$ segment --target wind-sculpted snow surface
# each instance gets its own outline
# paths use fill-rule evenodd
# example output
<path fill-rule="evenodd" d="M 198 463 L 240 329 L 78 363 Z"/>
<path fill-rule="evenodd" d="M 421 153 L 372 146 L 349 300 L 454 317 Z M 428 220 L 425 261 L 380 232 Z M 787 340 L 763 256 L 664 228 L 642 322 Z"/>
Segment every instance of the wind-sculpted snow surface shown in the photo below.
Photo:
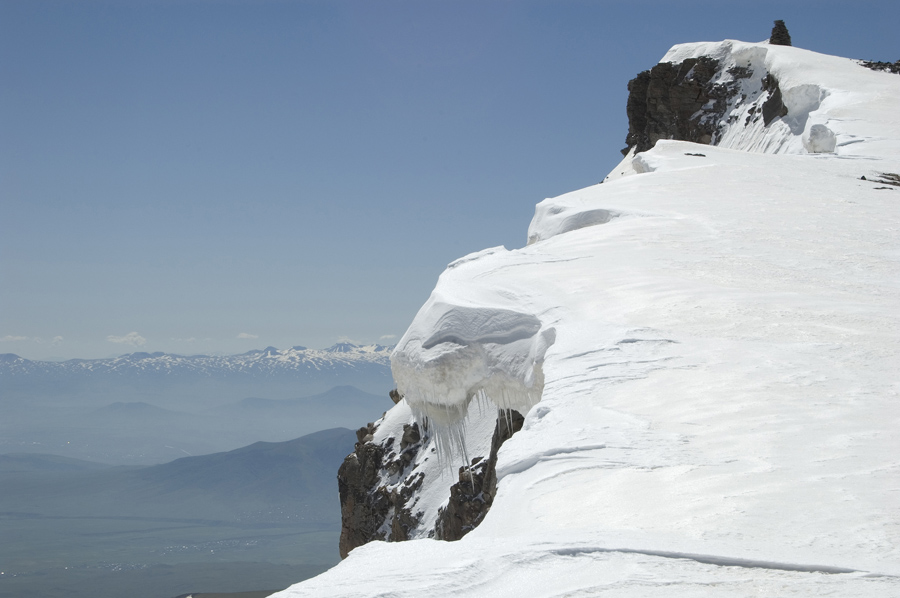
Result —
<path fill-rule="evenodd" d="M 424 539 L 395 544 L 373 542 L 355 549 L 338 567 L 277 596 L 542 596 L 678 597 L 792 596 L 897 597 L 900 593 L 900 304 L 900 188 L 891 183 L 900 171 L 899 77 L 793 48 L 729 42 L 675 47 L 666 58 L 717 52 L 720 59 L 738 60 L 746 48 L 776 74 L 784 92 L 813 84 L 826 91 L 807 115 L 804 131 L 819 123 L 835 133 L 835 153 L 809 154 L 793 140 L 768 153 L 720 147 L 663 140 L 641 155 L 645 168 L 636 169 L 629 156 L 602 184 L 541 203 L 530 229 L 531 244 L 515 251 L 494 249 L 462 259 L 446 271 L 394 354 L 394 374 L 411 404 L 430 416 L 443 410 L 452 422 L 475 395 L 528 407 L 523 428 L 500 448 L 497 462 L 498 492 L 484 522 L 456 543 Z M 447 499 L 436 483 L 423 488 L 433 502 Z M 580 210 L 589 226 L 573 226 Z M 741 149 L 764 149 L 754 141 Z"/>
<path fill-rule="evenodd" d="M 411 408 L 437 425 L 438 429 L 452 426 L 465 418 L 469 403 L 476 398 L 493 402 L 497 407 L 525 412 L 540 400 L 544 382 L 542 367 L 546 351 L 555 341 L 555 328 L 544 325 L 528 305 L 528 289 L 496 289 L 479 284 L 474 288 L 470 280 L 491 276 L 491 269 L 508 259 L 509 251 L 494 249 L 453 263 L 441 277 L 436 288 L 392 353 L 392 372 L 399 391 Z"/>

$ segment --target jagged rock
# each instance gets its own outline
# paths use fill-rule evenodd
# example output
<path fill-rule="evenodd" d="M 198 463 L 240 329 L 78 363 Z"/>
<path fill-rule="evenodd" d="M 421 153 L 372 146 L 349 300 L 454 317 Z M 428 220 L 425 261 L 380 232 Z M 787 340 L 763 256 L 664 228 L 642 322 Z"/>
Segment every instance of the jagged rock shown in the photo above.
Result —
<path fill-rule="evenodd" d="M 626 107 L 629 123 L 629 130 L 626 140 L 628 147 L 621 152 L 626 155 L 633 146 L 638 153 L 651 149 L 659 139 L 675 139 L 707 144 L 711 142 L 719 120 L 702 116 L 712 113 L 721 117 L 725 110 L 727 97 L 734 93 L 733 86 L 712 84 L 712 79 L 719 67 L 718 60 L 708 57 L 687 59 L 681 63 L 659 63 L 648 71 L 644 71 L 628 83 L 629 96 Z"/>
<path fill-rule="evenodd" d="M 339 547 L 342 558 L 346 557 L 352 549 L 374 540 L 403 541 L 415 537 L 434 537 L 446 540 L 459 539 L 480 523 L 491 506 L 497 488 L 496 471 L 497 453 L 503 442 L 521 429 L 524 419 L 519 412 L 502 410 L 498 416 L 487 455 L 474 458 L 470 464 L 459 468 L 459 482 L 448 488 L 449 500 L 447 506 L 439 510 L 435 521 L 422 521 L 423 513 L 415 506 L 419 491 L 425 481 L 425 474 L 419 465 L 428 460 L 430 453 L 419 456 L 422 448 L 434 444 L 428 426 L 412 421 L 386 437 L 377 435 L 377 424 L 370 424 L 358 430 L 354 452 L 347 456 L 338 473 L 338 481 L 342 519 L 342 526 Z"/>
<path fill-rule="evenodd" d="M 716 58 L 704 57 L 686 59 L 680 63 L 659 63 L 651 69 L 638 74 L 628 85 L 629 95 L 626 107 L 629 123 L 629 131 L 626 139 L 627 147 L 621 151 L 626 155 L 634 148 L 635 154 L 649 150 L 662 138 L 705 144 L 716 144 L 726 126 L 734 122 L 735 115 L 726 116 L 734 107 L 749 99 L 741 93 L 741 81 L 761 76 L 762 94 L 747 112 L 745 127 L 762 118 L 765 126 L 788 114 L 777 79 L 770 73 L 755 73 L 752 67 L 732 66 L 725 73 Z"/>
<path fill-rule="evenodd" d="M 398 404 L 402 399 L 403 398 L 400 394 L 397 389 L 394 389 L 389 392 L 389 396 L 394 403 L 394 404 Z"/>
<path fill-rule="evenodd" d="M 424 480 L 424 474 L 419 473 L 392 490 L 390 500 L 394 508 L 391 524 L 391 541 L 404 541 L 409 539 L 409 532 L 419 524 L 419 515 L 413 513 L 410 509 L 405 508 L 415 492 L 420 489 Z"/>
<path fill-rule="evenodd" d="M 354 548 L 378 537 L 379 530 L 391 506 L 389 499 L 382 493 L 377 493 L 377 484 L 384 459 L 384 448 L 373 443 L 360 441 L 356 445 L 355 450 L 345 459 L 338 472 L 338 482 L 342 519 L 342 526 L 339 544 L 340 553 L 343 558 Z"/>
<path fill-rule="evenodd" d="M 773 45 L 778 45 L 791 46 L 792 44 L 790 35 L 786 26 L 783 20 L 775 20 L 774 23 L 770 38 L 769 43 Z"/>
<path fill-rule="evenodd" d="M 439 513 L 435 534 L 435 538 L 450 541 L 458 540 L 480 524 L 491 507 L 497 489 L 496 468 L 497 456 L 500 446 L 516 432 L 522 428 L 524 417 L 516 410 L 500 410 L 492 440 L 490 453 L 487 459 L 480 457 L 472 459 L 471 465 L 460 467 L 458 482 L 451 487 L 449 503 Z"/>
<path fill-rule="evenodd" d="M 861 65 L 872 70 L 888 72 L 896 74 L 900 74 L 900 60 L 893 63 L 878 61 L 858 61 Z"/>
<path fill-rule="evenodd" d="M 373 441 L 377 430 L 376 424 L 370 423 L 357 431 L 358 441 L 353 452 L 346 457 L 338 472 L 338 482 L 342 521 L 339 549 L 342 558 L 346 557 L 352 549 L 374 540 L 402 541 L 408 539 L 408 532 L 418 524 L 418 514 L 411 512 L 407 505 L 410 499 L 421 486 L 424 478 L 421 474 L 413 474 L 409 469 L 421 445 L 423 435 L 416 423 L 404 426 L 399 452 L 394 450 L 395 439 L 389 436 L 380 445 Z M 395 481 L 391 485 L 385 482 L 386 478 Z"/>
<path fill-rule="evenodd" d="M 767 127 L 774 119 L 787 115 L 788 111 L 783 102 L 781 91 L 777 80 L 772 74 L 768 74 L 763 81 L 763 89 L 769 93 L 768 99 L 763 103 L 762 112 L 764 123 Z"/>
<path fill-rule="evenodd" d="M 421 435 L 417 424 L 413 423 L 414 424 L 408 424 L 403 426 L 403 434 L 401 438 L 401 450 L 412 444 L 418 443 L 421 439 Z"/>
<path fill-rule="evenodd" d="M 356 431 L 357 441 L 362 443 L 367 435 L 372 435 L 376 429 L 374 423 L 370 422 L 364 427 L 360 428 Z"/>

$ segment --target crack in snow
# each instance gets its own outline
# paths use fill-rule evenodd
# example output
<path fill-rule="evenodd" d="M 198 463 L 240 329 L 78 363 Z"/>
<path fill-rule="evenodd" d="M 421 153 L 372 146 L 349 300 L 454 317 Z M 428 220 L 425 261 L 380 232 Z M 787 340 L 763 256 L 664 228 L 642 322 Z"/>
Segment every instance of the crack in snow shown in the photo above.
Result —
<path fill-rule="evenodd" d="M 710 565 L 799 572 L 834 574 L 865 573 L 878 576 L 893 577 L 885 574 L 874 574 L 856 569 L 826 565 L 815 565 L 786 563 L 739 558 L 723 556 L 665 551 L 623 548 L 605 548 L 601 547 L 589 548 L 583 547 L 579 548 L 563 548 L 550 551 L 561 556 L 576 556 L 581 554 L 602 553 L 617 553 L 636 554 L 674 559 L 684 559 Z"/>

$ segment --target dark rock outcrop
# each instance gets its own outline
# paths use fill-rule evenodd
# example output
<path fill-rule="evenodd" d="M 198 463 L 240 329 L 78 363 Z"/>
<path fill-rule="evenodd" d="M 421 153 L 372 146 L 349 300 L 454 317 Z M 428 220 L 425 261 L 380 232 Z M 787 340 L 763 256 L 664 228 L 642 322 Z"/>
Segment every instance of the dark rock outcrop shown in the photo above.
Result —
<path fill-rule="evenodd" d="M 738 118 L 731 113 L 733 108 L 745 102 L 752 103 L 743 125 L 748 126 L 763 118 L 765 126 L 788 113 L 776 77 L 770 73 L 758 73 L 751 67 L 733 66 L 725 71 L 717 59 L 704 57 L 686 59 L 680 63 L 659 63 L 651 69 L 638 74 L 628 85 L 629 95 L 626 108 L 629 121 L 629 131 L 626 138 L 627 147 L 622 150 L 623 156 L 633 149 L 637 153 L 650 150 L 660 138 L 715 145 L 727 126 L 734 124 Z M 761 79 L 761 90 L 751 97 L 741 93 L 741 80 Z"/>
<path fill-rule="evenodd" d="M 780 88 L 777 80 L 772 74 L 768 74 L 763 81 L 763 88 L 769 95 L 768 99 L 762 104 L 762 114 L 765 126 L 768 126 L 775 119 L 781 117 L 786 116 L 788 112 L 787 107 L 784 105 Z"/>
<path fill-rule="evenodd" d="M 384 457 L 383 447 L 364 441 L 365 437 L 371 435 L 370 428 L 362 428 L 356 432 L 358 440 L 353 453 L 346 457 L 338 472 L 338 481 L 342 518 L 342 527 L 339 544 L 340 553 L 343 558 L 355 547 L 363 544 L 375 538 L 389 508 L 386 498 L 371 491 L 377 484 Z"/>
<path fill-rule="evenodd" d="M 900 74 L 900 60 L 893 63 L 878 61 L 859 61 L 861 65 L 872 70 L 879 71 L 888 72 L 896 74 Z"/>
<path fill-rule="evenodd" d="M 498 450 L 503 443 L 523 426 L 524 416 L 513 410 L 500 410 L 488 454 L 474 459 L 459 470 L 459 482 L 450 486 L 447 479 L 448 504 L 439 511 L 434 521 L 423 521 L 424 514 L 417 505 L 418 493 L 425 481 L 426 463 L 435 451 L 434 441 L 427 425 L 411 421 L 389 435 L 377 435 L 377 424 L 370 423 L 357 431 L 357 442 L 352 453 L 346 457 L 338 472 L 338 481 L 342 520 L 339 548 L 342 559 L 353 549 L 371 541 L 403 541 L 415 537 L 433 537 L 446 540 L 457 540 L 478 525 L 491 507 L 497 489 L 496 468 Z M 439 478 L 428 483 L 442 483 Z"/>
<path fill-rule="evenodd" d="M 769 41 L 770 44 L 775 45 L 791 46 L 792 44 L 790 35 L 786 26 L 783 20 L 775 20 Z"/>
<path fill-rule="evenodd" d="M 458 540 L 480 524 L 491 507 L 497 490 L 496 467 L 498 450 L 505 441 L 522 428 L 524 417 L 516 410 L 500 410 L 488 458 L 478 457 L 473 459 L 470 465 L 459 467 L 459 481 L 451 487 L 448 505 L 440 510 L 435 533 L 435 538 L 450 541 Z"/>
<path fill-rule="evenodd" d="M 719 68 L 719 62 L 712 57 L 690 58 L 681 63 L 659 63 L 648 71 L 644 71 L 628 83 L 629 96 L 626 108 L 629 121 L 629 130 L 626 140 L 628 147 L 621 152 L 626 155 L 633 146 L 638 153 L 652 148 L 659 139 L 675 139 L 705 144 L 711 143 L 726 107 L 726 101 L 734 92 L 734 85 L 717 85 L 712 80 Z"/>
<path fill-rule="evenodd" d="M 418 524 L 418 515 L 411 512 L 407 505 L 413 495 L 421 486 L 423 479 L 422 474 L 413 474 L 411 465 L 422 445 L 423 435 L 416 424 L 405 425 L 399 447 L 395 447 L 395 438 L 387 438 L 383 445 L 374 442 L 376 427 L 372 422 L 357 431 L 357 442 L 353 453 L 346 457 L 338 472 L 338 482 L 342 520 L 339 550 L 342 558 L 346 557 L 352 549 L 374 540 L 386 540 L 399 541 L 408 539 L 408 532 Z M 385 483 L 385 478 L 391 479 L 394 483 Z"/>

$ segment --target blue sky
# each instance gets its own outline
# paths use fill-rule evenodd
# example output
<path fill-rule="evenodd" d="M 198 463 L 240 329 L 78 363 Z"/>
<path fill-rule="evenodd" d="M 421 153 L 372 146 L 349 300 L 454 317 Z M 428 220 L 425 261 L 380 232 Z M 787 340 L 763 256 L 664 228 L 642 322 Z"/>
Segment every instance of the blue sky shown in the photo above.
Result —
<path fill-rule="evenodd" d="M 404 331 L 447 263 L 469 252 L 496 245 L 522 247 L 535 202 L 598 182 L 618 162 L 626 131 L 627 80 L 656 63 L 672 44 L 689 41 L 768 38 L 773 19 L 785 19 L 796 46 L 831 54 L 892 61 L 900 59 L 896 31 L 900 10 L 897 2 L 478 2 L 100 1 L 0 0 L 0 350 L 35 359 L 109 356 L 137 350 L 185 353 L 236 353 L 268 345 L 325 347 L 341 339 L 390 343 Z"/>

